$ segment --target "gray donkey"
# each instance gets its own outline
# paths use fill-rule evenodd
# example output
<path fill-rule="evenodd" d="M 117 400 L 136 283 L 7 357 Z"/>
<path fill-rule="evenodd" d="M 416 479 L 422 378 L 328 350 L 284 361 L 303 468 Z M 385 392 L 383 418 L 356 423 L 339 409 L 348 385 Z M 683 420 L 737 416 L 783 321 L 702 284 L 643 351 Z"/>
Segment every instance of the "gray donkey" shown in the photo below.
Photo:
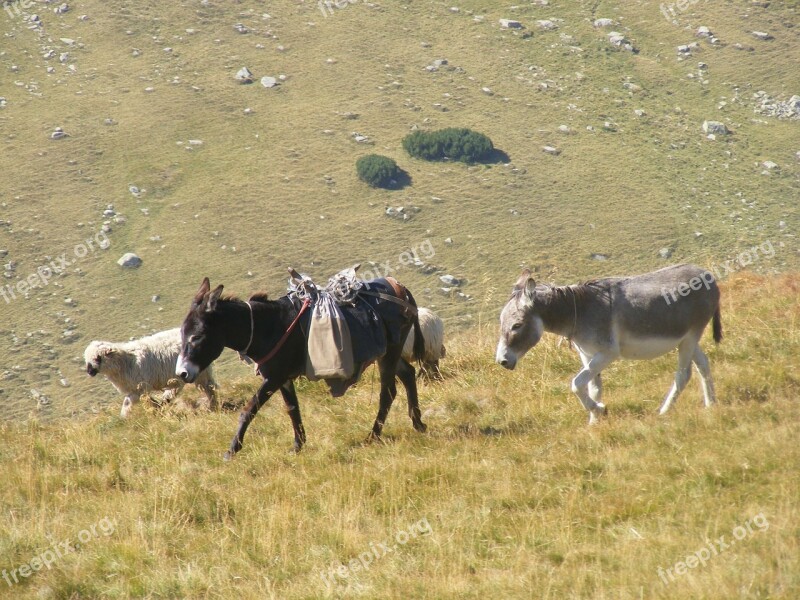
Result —
<path fill-rule="evenodd" d="M 637 276 L 600 279 L 569 286 L 557 287 L 536 283 L 528 270 L 523 271 L 500 317 L 501 332 L 495 360 L 505 368 L 514 369 L 519 359 L 538 343 L 545 330 L 568 338 L 579 352 L 584 367 L 572 381 L 572 389 L 590 415 L 590 425 L 606 412 L 601 400 L 601 371 L 617 359 L 653 359 L 678 347 L 678 367 L 673 384 L 660 409 L 660 414 L 667 412 L 690 378 L 692 361 L 696 365 L 702 381 L 705 406 L 715 403 L 715 393 L 708 360 L 698 344 L 704 330 L 713 317 L 713 338 L 718 344 L 722 338 L 719 303 L 720 293 L 713 274 L 696 266 L 684 264 Z"/>

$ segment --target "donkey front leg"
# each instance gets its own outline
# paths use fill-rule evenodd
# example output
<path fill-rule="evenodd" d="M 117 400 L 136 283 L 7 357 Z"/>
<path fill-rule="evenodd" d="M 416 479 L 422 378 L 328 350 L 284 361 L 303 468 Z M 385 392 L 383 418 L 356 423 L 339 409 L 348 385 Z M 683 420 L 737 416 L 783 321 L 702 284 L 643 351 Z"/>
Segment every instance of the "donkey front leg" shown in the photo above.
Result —
<path fill-rule="evenodd" d="M 382 430 L 392 404 L 397 394 L 395 378 L 397 374 L 397 365 L 399 360 L 400 348 L 398 347 L 395 353 L 391 350 L 378 361 L 378 365 L 380 376 L 380 383 L 379 410 L 371 432 L 367 437 L 367 441 L 380 441 Z"/>
<path fill-rule="evenodd" d="M 414 429 L 419 432 L 426 432 L 427 426 L 421 421 L 421 413 L 418 401 L 418 393 L 414 367 L 405 360 L 401 358 L 398 365 L 397 375 L 405 387 L 408 403 L 408 410 Z"/>
<path fill-rule="evenodd" d="M 595 424 L 600 416 L 605 415 L 606 411 L 605 405 L 600 402 L 601 392 L 601 383 L 600 374 L 603 369 L 616 359 L 617 355 L 600 352 L 590 357 L 581 351 L 581 357 L 585 366 L 572 381 L 571 390 L 577 395 L 585 409 L 590 413 L 589 424 Z"/>
<path fill-rule="evenodd" d="M 265 379 L 257 392 L 241 412 L 239 419 L 239 424 L 235 435 L 231 443 L 230 449 L 224 454 L 224 460 L 231 460 L 238 451 L 242 448 L 244 435 L 248 427 L 260 408 L 281 385 L 275 385 L 270 379 Z"/>
<path fill-rule="evenodd" d="M 303 426 L 300 413 L 299 404 L 294 385 L 292 380 L 288 380 L 280 389 L 282 395 L 289 415 L 292 423 L 294 434 L 294 441 L 293 452 L 298 453 L 306 441 L 306 435 Z"/>

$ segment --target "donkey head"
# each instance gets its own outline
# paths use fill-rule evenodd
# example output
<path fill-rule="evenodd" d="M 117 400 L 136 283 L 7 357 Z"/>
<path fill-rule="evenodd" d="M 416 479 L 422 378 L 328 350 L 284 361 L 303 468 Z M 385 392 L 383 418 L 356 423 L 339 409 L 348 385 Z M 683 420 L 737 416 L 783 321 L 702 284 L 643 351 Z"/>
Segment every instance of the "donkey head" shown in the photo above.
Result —
<path fill-rule="evenodd" d="M 525 269 L 520 276 L 514 287 L 511 298 L 501 312 L 500 321 L 500 337 L 496 354 L 496 362 L 510 370 L 514 369 L 519 359 L 539 342 L 544 330 L 543 321 L 537 313 L 535 306 L 536 292 L 536 284 L 529 269 Z"/>
<path fill-rule="evenodd" d="M 192 383 L 202 371 L 218 358 L 224 349 L 225 336 L 219 320 L 217 305 L 224 286 L 220 285 L 212 291 L 209 280 L 206 276 L 194 298 L 189 312 L 181 327 L 181 345 L 175 373 L 182 380 L 187 383 Z"/>

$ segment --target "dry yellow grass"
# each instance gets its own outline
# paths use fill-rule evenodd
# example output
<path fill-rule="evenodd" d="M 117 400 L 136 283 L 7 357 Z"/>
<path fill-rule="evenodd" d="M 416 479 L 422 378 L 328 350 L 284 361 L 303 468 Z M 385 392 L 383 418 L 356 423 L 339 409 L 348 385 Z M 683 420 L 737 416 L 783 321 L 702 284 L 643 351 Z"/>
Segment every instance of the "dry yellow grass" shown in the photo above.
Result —
<path fill-rule="evenodd" d="M 695 378 L 668 417 L 654 414 L 670 382 L 674 356 L 646 363 L 619 363 L 604 377 L 609 418 L 592 429 L 567 384 L 579 360 L 549 336 L 511 374 L 491 363 L 497 327 L 492 322 L 449 340 L 444 382 L 423 386 L 420 399 L 430 431 L 422 435 L 412 431 L 400 396 L 386 426 L 386 445 L 361 445 L 377 409 L 371 373 L 343 399 L 333 401 L 318 384 L 302 384 L 299 392 L 310 442 L 299 456 L 290 454 L 291 428 L 279 402 L 270 402 L 253 423 L 244 449 L 231 464 L 220 461 L 237 420 L 234 414 L 191 414 L 171 408 L 138 410 L 127 423 L 116 417 L 116 405 L 84 421 L 5 423 L 0 430 L 0 510 L 0 569 L 18 569 L 58 542 L 86 540 L 82 547 L 12 585 L 0 579 L 0 598 L 310 598 L 333 597 L 437 598 L 795 598 L 800 591 L 798 479 L 797 358 L 800 354 L 799 276 L 765 278 L 740 274 L 723 286 L 724 342 L 716 348 L 705 339 L 721 402 L 704 410 Z M 680 576 L 675 566 L 722 537 L 728 546 Z M 255 382 L 247 379 L 223 391 L 228 400 L 243 400 Z"/>

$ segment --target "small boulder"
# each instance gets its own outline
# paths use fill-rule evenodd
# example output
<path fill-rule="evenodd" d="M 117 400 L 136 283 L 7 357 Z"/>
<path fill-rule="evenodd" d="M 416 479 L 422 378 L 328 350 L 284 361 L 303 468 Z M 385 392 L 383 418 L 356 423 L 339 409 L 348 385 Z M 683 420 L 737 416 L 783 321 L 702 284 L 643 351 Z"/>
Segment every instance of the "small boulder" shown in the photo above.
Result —
<path fill-rule="evenodd" d="M 447 274 L 439 277 L 440 281 L 446 285 L 452 287 L 461 285 L 461 280 L 458 279 L 451 275 Z"/>
<path fill-rule="evenodd" d="M 507 29 L 522 29 L 523 25 L 518 21 L 510 19 L 499 19 L 499 22 L 502 28 Z"/>
<path fill-rule="evenodd" d="M 705 120 L 702 126 L 703 132 L 707 134 L 722 135 L 727 135 L 729 132 L 725 124 L 717 121 L 713 121 Z"/>
<path fill-rule="evenodd" d="M 246 67 L 242 67 L 235 75 L 235 79 L 240 83 L 244 84 L 248 84 L 253 82 L 253 75 L 251 71 Z"/>
<path fill-rule="evenodd" d="M 260 81 L 261 85 L 266 88 L 271 88 L 275 87 L 279 85 L 277 80 L 275 77 L 267 76 L 263 76 Z"/>
<path fill-rule="evenodd" d="M 125 253 L 117 262 L 117 264 L 124 268 L 138 268 L 143 263 L 142 259 L 133 253 Z"/>
<path fill-rule="evenodd" d="M 609 27 L 614 24 L 613 20 L 609 18 L 597 18 L 593 23 L 594 28 L 600 28 Z"/>
<path fill-rule="evenodd" d="M 766 32 L 754 31 L 750 33 L 757 39 L 764 41 L 768 41 L 774 39 L 774 36 Z"/>

